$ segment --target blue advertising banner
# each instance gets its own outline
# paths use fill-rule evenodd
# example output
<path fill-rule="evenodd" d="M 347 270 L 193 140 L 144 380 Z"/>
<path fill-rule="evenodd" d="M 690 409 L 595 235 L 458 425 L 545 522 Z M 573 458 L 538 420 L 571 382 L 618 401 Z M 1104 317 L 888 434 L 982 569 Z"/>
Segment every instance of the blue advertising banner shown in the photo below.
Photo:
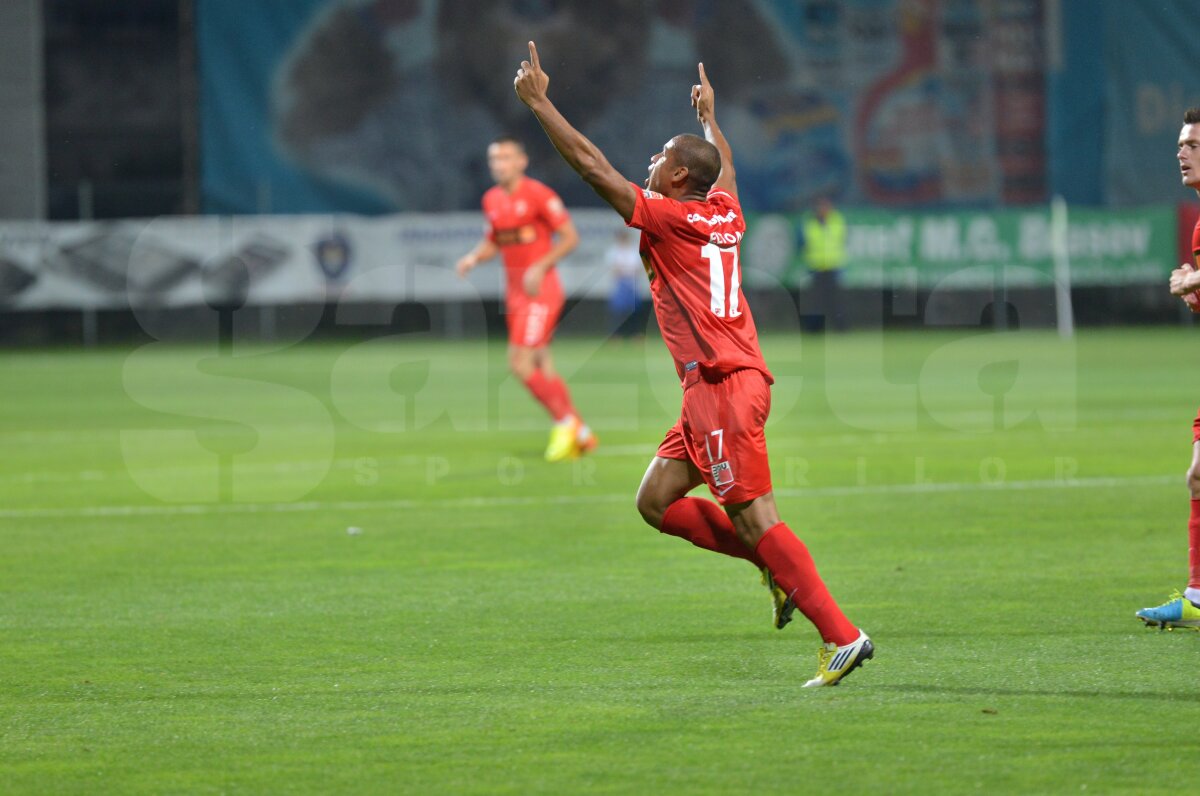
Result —
<path fill-rule="evenodd" d="M 350 183 L 299 168 L 282 149 L 272 110 L 280 99 L 274 79 L 281 63 L 297 39 L 329 3 L 325 0 L 281 0 L 247 3 L 236 0 L 199 0 L 196 5 L 201 107 L 201 187 L 204 213 L 282 212 L 287 213 L 334 209 L 350 212 L 384 212 L 390 205 Z M 331 105 L 325 111 L 336 115 L 340 109 Z"/>
<path fill-rule="evenodd" d="M 1097 0 L 1087 3 L 1055 0 L 1048 18 L 1048 141 L 1051 191 L 1072 203 L 1123 207 L 1184 199 L 1174 154 L 1184 109 L 1200 104 L 1200 85 L 1196 80 L 1195 50 L 1186 33 L 1200 28 L 1200 4 L 1192 0 L 1162 0 L 1152 3 L 1131 3 L 1124 0 Z"/>
<path fill-rule="evenodd" d="M 735 148 L 743 203 L 750 210 L 798 211 L 824 193 L 846 202 L 889 207 L 988 206 L 1040 202 L 1046 198 L 1043 0 L 844 0 L 840 2 L 781 0 L 697 0 L 676 3 L 497 0 L 306 0 L 245 3 L 234 0 L 198 0 L 204 205 L 209 212 L 442 211 L 474 208 L 489 183 L 485 147 L 499 133 L 519 134 L 529 145 L 533 174 L 558 189 L 569 206 L 596 205 L 597 199 L 555 155 L 534 119 L 512 94 L 512 77 L 530 38 L 538 42 L 556 105 L 631 179 L 641 182 L 650 156 L 674 134 L 699 131 L 688 98 L 701 59 L 716 89 L 721 123 Z"/>

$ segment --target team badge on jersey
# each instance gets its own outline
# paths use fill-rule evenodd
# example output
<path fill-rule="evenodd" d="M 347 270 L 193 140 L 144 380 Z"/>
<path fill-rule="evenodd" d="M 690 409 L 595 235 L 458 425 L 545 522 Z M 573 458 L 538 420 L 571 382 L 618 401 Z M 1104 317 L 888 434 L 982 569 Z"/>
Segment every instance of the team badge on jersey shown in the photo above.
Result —
<path fill-rule="evenodd" d="M 643 189 L 642 193 L 645 199 L 662 199 L 663 195 L 657 192 L 647 189 Z"/>

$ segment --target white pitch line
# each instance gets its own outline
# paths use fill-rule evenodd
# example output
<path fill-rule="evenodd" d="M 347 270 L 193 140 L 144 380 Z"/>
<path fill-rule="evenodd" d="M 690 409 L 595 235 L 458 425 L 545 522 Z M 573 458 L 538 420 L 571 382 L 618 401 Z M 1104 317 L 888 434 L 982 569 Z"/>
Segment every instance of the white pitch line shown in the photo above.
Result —
<path fill-rule="evenodd" d="M 365 456 L 318 460 L 293 460 L 255 464 L 238 463 L 239 472 L 248 473 L 288 473 L 352 469 L 363 464 L 374 466 L 386 465 L 391 466 L 419 465 L 428 463 L 433 457 L 413 455 L 387 457 L 363 455 Z M 72 483 L 80 481 L 98 481 L 128 478 L 129 472 L 127 467 L 113 470 L 91 470 L 75 472 L 45 471 L 0 476 L 0 483 Z M 182 477 L 194 472 L 210 473 L 213 467 L 210 460 L 191 467 L 173 467 L 156 469 L 159 474 L 167 473 Z"/>
<path fill-rule="evenodd" d="M 1179 483 L 1182 488 L 1183 480 L 1180 476 L 1155 476 L 1105 477 L 1070 479 L 1049 479 L 992 483 L 984 482 L 962 483 L 929 483 L 866 485 L 835 487 L 777 489 L 773 491 L 777 496 L 792 497 L 892 494 L 918 494 L 968 492 L 976 491 L 987 492 L 1020 491 L 1064 489 L 1118 488 Z"/>
<path fill-rule="evenodd" d="M 272 503 L 245 503 L 179 504 L 132 506 L 95 506 L 70 509 L 40 508 L 18 509 L 0 509 L 0 519 L 67 518 L 225 514 L 282 513 L 299 513 L 321 511 L 394 510 L 430 507 L 480 507 L 542 505 L 566 505 L 580 503 L 604 503 L 628 500 L 632 504 L 632 494 L 606 494 L 593 494 L 548 496 L 452 498 L 429 500 L 398 499 L 375 501 L 303 501 Z"/>
<path fill-rule="evenodd" d="M 44 508 L 0 509 L 0 519 L 45 519 L 224 514 L 277 514 L 328 511 L 393 511 L 426 508 L 464 508 L 510 506 L 541 506 L 629 502 L 632 508 L 635 491 L 631 488 L 628 492 L 615 493 L 498 497 L 460 497 L 436 499 L 399 499 L 372 501 L 305 501 L 262 503 L 234 503 L 98 506 L 71 508 Z M 1177 476 L 1102 477 L 1062 480 L 1053 479 L 986 483 L 979 482 L 891 484 L 775 489 L 777 497 L 812 498 L 863 495 L 922 495 L 938 493 L 993 492 L 1069 489 L 1123 488 L 1172 484 L 1183 480 Z"/>
<path fill-rule="evenodd" d="M 256 464 L 238 463 L 238 473 L 289 473 L 353 469 L 365 465 L 373 467 L 395 467 L 428 465 L 445 457 L 428 455 L 382 456 L 365 455 L 327 460 L 293 460 L 281 462 Z M 126 468 L 112 470 L 58 471 L 27 472 L 0 476 L 0 483 L 39 484 L 46 483 L 55 484 L 127 479 L 130 474 Z M 653 457 L 657 449 L 656 445 L 603 446 L 591 455 L 610 458 L 625 457 Z M 156 471 L 161 474 L 167 473 L 182 477 L 195 472 L 210 473 L 212 468 L 211 462 L 204 462 L 191 467 L 162 468 Z"/>

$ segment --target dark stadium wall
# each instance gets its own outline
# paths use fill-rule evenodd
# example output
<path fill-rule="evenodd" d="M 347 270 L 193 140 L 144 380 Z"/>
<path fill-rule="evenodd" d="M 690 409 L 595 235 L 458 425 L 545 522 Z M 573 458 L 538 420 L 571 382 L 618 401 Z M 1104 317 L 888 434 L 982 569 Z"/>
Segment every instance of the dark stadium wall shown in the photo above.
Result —
<path fill-rule="evenodd" d="M 44 78 L 42 22 L 39 0 L 8 0 L 0 5 L 0 73 L 3 77 L 0 87 L 0 151 L 5 154 L 0 172 L 0 218 L 34 219 L 44 217 L 46 188 L 43 83 Z M 23 153 L 17 158 L 11 153 Z"/>
<path fill-rule="evenodd" d="M 183 112 L 179 3 L 156 0 L 44 0 L 45 104 L 48 196 L 46 213 L 50 219 L 144 217 L 185 212 Z"/>

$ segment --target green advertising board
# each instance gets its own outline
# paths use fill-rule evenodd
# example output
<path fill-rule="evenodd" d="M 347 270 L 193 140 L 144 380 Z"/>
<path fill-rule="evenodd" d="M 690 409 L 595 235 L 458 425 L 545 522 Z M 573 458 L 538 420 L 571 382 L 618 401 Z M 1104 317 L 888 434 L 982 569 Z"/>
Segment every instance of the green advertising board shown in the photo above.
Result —
<path fill-rule="evenodd" d="M 1176 215 L 1172 205 L 1119 210 L 1087 208 L 1065 208 L 1065 225 L 1053 220 L 1050 207 L 980 211 L 934 212 L 901 212 L 867 209 L 846 209 L 848 257 L 843 279 L 846 286 L 868 288 L 917 287 L 1032 287 L 1053 285 L 1056 256 L 1068 267 L 1072 286 L 1145 284 L 1163 282 L 1176 262 Z M 796 234 L 800 215 L 767 214 L 749 216 L 743 255 L 747 283 L 763 286 L 778 283 L 803 286 L 808 278 Z"/>

